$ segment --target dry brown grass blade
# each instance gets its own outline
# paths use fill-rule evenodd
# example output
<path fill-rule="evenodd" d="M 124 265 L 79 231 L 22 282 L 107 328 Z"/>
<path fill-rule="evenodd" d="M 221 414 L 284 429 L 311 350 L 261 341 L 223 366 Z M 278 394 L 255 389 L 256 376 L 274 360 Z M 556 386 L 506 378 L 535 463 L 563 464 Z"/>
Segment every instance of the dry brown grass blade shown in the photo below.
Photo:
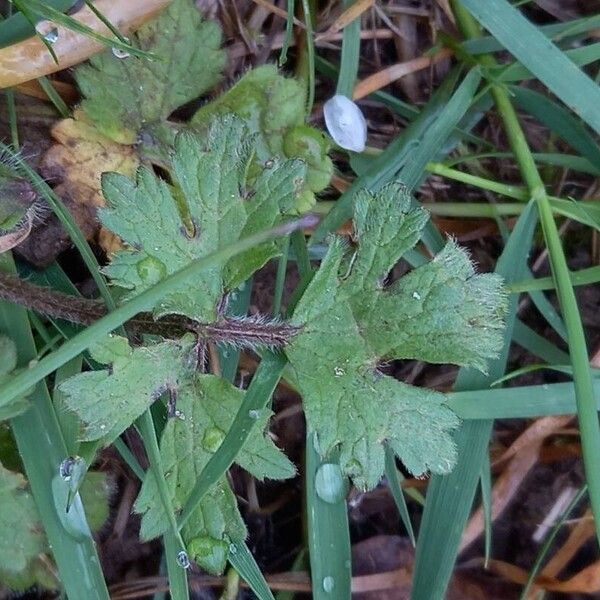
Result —
<path fill-rule="evenodd" d="M 82 62 L 91 56 L 105 49 L 104 45 L 87 36 L 51 23 L 50 28 L 56 28 L 59 37 L 52 46 L 58 60 L 57 64 L 40 38 L 36 36 L 4 48 L 0 49 L 0 88 L 13 87 L 24 82 L 50 74 Z M 123 0 L 116 2 L 109 0 L 97 0 L 94 5 L 114 25 L 123 33 L 132 31 L 154 16 L 168 4 L 170 0 L 146 0 L 142 2 L 135 0 Z M 104 35 L 112 35 L 108 29 L 94 14 L 90 9 L 85 6 L 71 17 Z"/>
<path fill-rule="evenodd" d="M 520 452 L 527 446 L 541 442 L 546 438 L 560 430 L 571 422 L 575 418 L 571 415 L 565 416 L 549 416 L 537 419 L 522 433 L 516 438 L 510 446 L 494 463 L 494 465 L 504 461 L 508 460 Z"/>
<path fill-rule="evenodd" d="M 288 17 L 288 13 L 284 10 L 277 6 L 271 3 L 266 0 L 251 0 L 256 4 L 264 8 L 268 11 L 280 17 L 286 21 Z M 293 21 L 295 25 L 304 29 L 305 29 L 304 23 L 295 17 L 293 17 Z"/>
<path fill-rule="evenodd" d="M 353 97 L 356 101 L 384 87 L 406 75 L 426 68 L 452 55 L 451 49 L 443 49 L 432 56 L 424 56 L 411 60 L 395 64 L 380 71 L 364 79 L 357 84 L 354 90 Z"/>
<path fill-rule="evenodd" d="M 541 441 L 523 447 L 521 452 L 512 459 L 493 486 L 492 497 L 492 520 L 496 519 L 504 510 L 517 492 L 521 484 L 531 469 L 537 463 Z M 464 531 L 459 550 L 463 550 L 476 539 L 484 531 L 484 517 L 483 508 L 479 507 L 469 521 Z"/>
<path fill-rule="evenodd" d="M 356 0 L 350 7 L 342 12 L 342 13 L 325 32 L 319 34 L 315 37 L 315 41 L 328 37 L 341 31 L 345 27 L 361 16 L 364 12 L 373 6 L 375 0 Z"/>

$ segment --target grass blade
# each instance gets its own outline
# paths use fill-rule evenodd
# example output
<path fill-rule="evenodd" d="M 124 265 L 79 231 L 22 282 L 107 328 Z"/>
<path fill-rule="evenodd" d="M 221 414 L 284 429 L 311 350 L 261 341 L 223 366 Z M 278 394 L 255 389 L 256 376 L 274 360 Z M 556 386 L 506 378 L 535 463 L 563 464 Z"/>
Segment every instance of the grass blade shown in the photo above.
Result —
<path fill-rule="evenodd" d="M 333 597 L 338 598 L 351 598 L 351 552 L 347 508 L 345 499 L 347 492 L 347 480 L 340 469 L 338 456 L 322 458 L 315 447 L 316 441 L 313 433 L 308 429 L 306 439 L 306 472 L 305 476 L 308 541 L 310 559 L 313 600 L 328 600 Z"/>
<path fill-rule="evenodd" d="M 395 457 L 394 453 L 386 444 L 385 453 L 385 470 L 386 478 L 400 517 L 405 527 L 413 546 L 416 546 L 416 541 L 405 498 L 400 484 L 398 472 L 396 468 Z"/>
<path fill-rule="evenodd" d="M 470 512 L 485 455 L 488 450 L 488 444 L 493 422 L 488 417 L 464 423 L 455 437 L 458 451 L 458 461 L 453 472 L 446 476 L 433 476 L 429 484 L 422 521 L 417 544 L 412 596 L 413 600 L 429 600 L 433 598 L 443 598 L 454 566 L 463 529 Z M 534 203 L 530 202 L 515 226 L 497 263 L 496 272 L 502 275 L 508 282 L 519 280 L 527 270 L 526 255 L 521 250 L 530 245 L 537 220 Z M 488 376 L 471 370 L 461 369 L 455 385 L 458 390 L 482 390 L 504 374 L 517 305 L 517 296 L 509 298 L 509 307 L 503 347 L 500 357 L 490 364 Z"/>
<path fill-rule="evenodd" d="M 52 490 L 52 481 L 56 477 L 60 463 L 68 456 L 67 450 L 47 388 L 43 382 L 38 382 L 31 396 L 31 408 L 22 415 L 11 420 L 11 426 L 34 498 L 59 571 L 60 579 L 69 597 L 96 600 L 110 600 L 93 540 L 89 536 L 77 541 L 66 531 L 55 508 L 55 500 Z M 18 349 L 20 365 L 25 366 L 36 356 L 36 350 L 30 330 L 26 311 L 22 308 L 0 300 L 0 329 L 14 340 Z M 0 268 L 9 271 L 15 271 L 8 253 L 0 256 Z"/>
<path fill-rule="evenodd" d="M 239 574 L 248 584 L 259 600 L 274 600 L 272 593 L 266 581 L 246 544 L 230 544 L 229 561 L 234 568 Z"/>
<path fill-rule="evenodd" d="M 556 46 L 515 8 L 504 0 L 461 0 L 461 4 L 466 7 L 481 24 L 538 79 L 545 85 L 563 102 L 573 110 L 598 133 L 600 133 L 600 87 L 583 72 Z"/>

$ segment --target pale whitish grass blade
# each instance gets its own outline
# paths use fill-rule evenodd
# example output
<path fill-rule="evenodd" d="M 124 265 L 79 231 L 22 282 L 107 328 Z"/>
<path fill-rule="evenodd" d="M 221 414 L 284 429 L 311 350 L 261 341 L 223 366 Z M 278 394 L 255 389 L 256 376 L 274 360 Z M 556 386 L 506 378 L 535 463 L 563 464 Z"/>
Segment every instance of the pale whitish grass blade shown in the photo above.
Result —
<path fill-rule="evenodd" d="M 36 382 L 32 380 L 26 389 L 37 384 L 31 396 L 31 407 L 26 413 L 11 420 L 11 426 L 34 498 L 58 569 L 58 575 L 69 597 L 93 600 L 110 600 L 94 544 L 91 538 L 76 540 L 66 532 L 54 507 L 52 481 L 58 473 L 60 463 L 68 456 L 67 451 L 47 388 L 43 382 Z M 26 366 L 37 355 L 25 309 L 5 301 L 0 301 L 0 330 L 13 339 L 17 346 L 20 366 Z M 14 273 L 14 266 L 8 252 L 0 256 L 0 268 Z"/>
<path fill-rule="evenodd" d="M 247 583 L 259 600 L 274 600 L 273 595 L 264 577 L 246 544 L 231 544 L 228 557 L 230 563 L 239 574 Z"/>
<path fill-rule="evenodd" d="M 527 418 L 555 415 L 576 414 L 575 392 L 573 382 L 546 384 L 533 386 L 513 387 L 505 389 L 494 389 L 450 392 L 448 403 L 460 418 L 469 421 L 473 420 L 496 419 Z M 600 377 L 592 379 L 597 407 L 600 410 Z"/>
<path fill-rule="evenodd" d="M 540 358 L 551 364 L 564 364 L 570 361 L 569 354 L 560 349 L 550 342 L 544 337 L 534 331 L 518 319 L 514 326 L 513 337 L 513 341 Z"/>
<path fill-rule="evenodd" d="M 600 168 L 600 147 L 595 138 L 584 124 L 567 109 L 553 101 L 548 97 L 536 91 L 524 87 L 510 86 L 509 91 L 516 106 L 530 114 L 569 144 L 572 148 L 578 152 L 597 168 Z"/>
<path fill-rule="evenodd" d="M 563 102 L 573 110 L 597 132 L 600 132 L 600 87 L 584 73 L 515 8 L 504 0 L 461 0 L 461 2 L 488 31 L 539 80 L 545 85 Z"/>
<path fill-rule="evenodd" d="M 443 598 L 454 566 L 462 533 L 470 512 L 485 455 L 488 451 L 488 445 L 493 423 L 491 419 L 484 417 L 480 420 L 463 423 L 455 436 L 458 453 L 457 464 L 448 476 L 432 476 L 428 488 L 425 506 L 417 543 L 412 595 L 413 600 L 427 600 Z M 535 205 L 531 201 L 518 220 L 496 265 L 496 272 L 503 276 L 507 282 L 520 280 L 527 271 L 527 253 L 523 250 L 530 247 L 537 220 Z M 503 347 L 498 358 L 490 363 L 488 376 L 465 368 L 460 370 L 455 386 L 457 390 L 479 390 L 480 395 L 496 379 L 504 374 L 515 320 L 518 297 L 514 294 L 510 298 Z"/>
<path fill-rule="evenodd" d="M 10 45 L 27 38 L 35 35 L 35 29 L 25 17 L 22 13 L 15 13 L 0 24 L 0 47 L 4 47 Z M 46 4 L 60 11 L 65 11 L 75 4 L 77 0 L 46 0 Z"/>
<path fill-rule="evenodd" d="M 521 592 L 520 600 L 526 600 L 528 595 L 529 590 L 542 566 L 542 564 L 554 541 L 557 535 L 573 511 L 587 492 L 587 485 L 584 485 L 575 495 L 561 516 L 556 522 L 554 526 L 546 537 L 542 546 L 539 551 L 527 581 Z"/>
<path fill-rule="evenodd" d="M 481 79 L 480 72 L 476 69 L 469 72 L 453 94 L 452 91 L 460 70 L 455 70 L 436 91 L 419 116 L 378 156 L 373 160 L 366 172 L 355 180 L 351 186 L 337 201 L 334 207 L 323 220 L 312 235 L 310 242 L 312 244 L 322 241 L 328 233 L 335 230 L 343 223 L 352 216 L 355 192 L 363 188 L 375 191 L 391 180 L 398 179 L 411 189 L 418 183 L 426 165 L 438 152 L 469 107 Z M 427 231 L 432 246 L 442 246 L 441 236 L 431 227 Z"/>
<path fill-rule="evenodd" d="M 306 497 L 306 515 L 312 586 L 312 596 L 314 600 L 329 600 L 333 598 L 351 598 L 351 552 L 346 497 L 348 490 L 348 481 L 339 464 L 339 458 L 336 454 L 322 459 L 315 447 L 316 440 L 312 431 L 307 430 L 306 441 L 306 471 L 305 475 Z"/>
<path fill-rule="evenodd" d="M 416 541 L 405 497 L 400 484 L 400 475 L 396 469 L 395 454 L 386 444 L 385 449 L 385 470 L 386 478 L 400 517 L 405 527 L 413 546 L 416 546 Z"/>
<path fill-rule="evenodd" d="M 0 406 L 25 393 L 32 383 L 36 383 L 76 356 L 105 335 L 118 328 L 138 313 L 147 311 L 171 290 L 182 285 L 192 276 L 217 264 L 223 264 L 233 256 L 275 237 L 286 235 L 293 230 L 315 224 L 314 215 L 306 215 L 302 218 L 255 234 L 194 261 L 182 269 L 174 273 L 147 290 L 120 306 L 67 341 L 57 350 L 43 358 L 24 373 L 11 377 L 0 389 Z"/>

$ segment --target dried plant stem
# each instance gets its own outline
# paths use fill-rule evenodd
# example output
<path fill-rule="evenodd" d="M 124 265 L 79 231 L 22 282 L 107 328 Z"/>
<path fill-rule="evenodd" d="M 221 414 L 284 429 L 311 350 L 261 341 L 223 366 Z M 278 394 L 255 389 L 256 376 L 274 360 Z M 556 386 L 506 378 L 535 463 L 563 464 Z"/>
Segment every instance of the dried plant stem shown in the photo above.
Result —
<path fill-rule="evenodd" d="M 258 346 L 281 347 L 285 345 L 298 329 L 278 320 L 268 320 L 262 317 L 225 317 L 213 323 L 200 323 L 184 316 L 170 315 L 157 320 L 149 313 L 140 313 L 126 323 L 126 328 L 133 333 L 151 333 L 167 337 L 171 337 L 192 331 L 201 337 L 216 342 L 227 343 L 242 347 L 254 347 Z M 107 314 L 106 306 L 99 301 L 73 296 L 25 281 L 14 275 L 0 272 L 0 297 L 50 317 L 62 319 L 75 323 L 89 325 Z"/>

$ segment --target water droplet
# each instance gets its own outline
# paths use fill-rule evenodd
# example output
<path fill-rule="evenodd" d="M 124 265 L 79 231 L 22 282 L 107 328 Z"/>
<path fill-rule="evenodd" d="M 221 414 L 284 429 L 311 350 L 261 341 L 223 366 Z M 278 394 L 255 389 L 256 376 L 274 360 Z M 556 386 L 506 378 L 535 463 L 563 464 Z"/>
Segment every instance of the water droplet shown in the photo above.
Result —
<path fill-rule="evenodd" d="M 252 419 L 255 420 L 259 419 L 261 413 L 259 410 L 253 409 L 248 412 L 248 416 Z"/>
<path fill-rule="evenodd" d="M 340 377 L 344 375 L 346 373 L 344 369 L 338 366 L 337 366 L 335 367 L 334 368 L 334 373 L 335 377 Z"/>
<path fill-rule="evenodd" d="M 229 546 L 229 550 L 230 554 L 236 554 L 238 550 L 236 545 L 232 543 Z"/>
<path fill-rule="evenodd" d="M 152 256 L 148 256 L 137 263 L 136 268 L 138 274 L 140 278 L 145 284 L 152 285 L 157 283 L 166 276 L 166 266 L 159 260 Z"/>
<path fill-rule="evenodd" d="M 327 129 L 334 141 L 342 148 L 356 152 L 364 152 L 367 134 L 367 126 L 366 121 L 359 107 L 351 100 L 345 96 L 341 95 L 335 95 L 326 102 L 323 107 L 325 121 Z"/>
<path fill-rule="evenodd" d="M 176 417 L 182 421 L 186 421 L 186 417 L 184 413 L 177 409 L 174 414 L 175 416 Z"/>
<path fill-rule="evenodd" d="M 414 293 L 413 291 L 412 297 L 417 300 L 421 300 L 421 296 L 416 290 Z"/>
<path fill-rule="evenodd" d="M 113 54 L 116 58 L 121 59 L 128 58 L 131 54 L 125 50 L 121 48 L 113 47 L 111 50 Z"/>
<path fill-rule="evenodd" d="M 104 424 L 100 424 L 99 426 L 100 430 L 104 430 L 106 429 L 106 425 Z"/>
<path fill-rule="evenodd" d="M 189 569 L 190 567 L 190 561 L 188 555 L 186 551 L 182 550 L 177 555 L 176 559 L 179 566 L 184 569 Z"/>
<path fill-rule="evenodd" d="M 245 290 L 246 286 L 246 282 L 242 282 L 238 287 L 237 289 L 241 292 Z"/>
<path fill-rule="evenodd" d="M 322 584 L 323 589 L 326 593 L 330 593 L 334 590 L 335 584 L 334 578 L 330 576 L 327 576 L 323 579 Z"/>
<path fill-rule="evenodd" d="M 44 40 L 50 44 L 54 44 L 58 41 L 59 35 L 58 29 L 49 21 L 41 21 L 35 27 L 38 34 L 42 36 Z"/>
<path fill-rule="evenodd" d="M 73 472 L 73 468 L 77 461 L 77 457 L 68 457 L 61 462 L 59 466 L 59 473 L 62 479 L 66 481 L 70 480 Z"/>
<path fill-rule="evenodd" d="M 219 428 L 214 426 L 206 429 L 201 443 L 202 447 L 209 452 L 214 453 L 218 449 L 222 442 L 225 436 L 225 432 Z"/>
<path fill-rule="evenodd" d="M 343 474 L 339 465 L 334 463 L 324 463 L 319 468 L 315 476 L 315 487 L 317 495 L 324 501 L 331 504 L 334 504 L 344 499 L 347 493 L 347 481 Z"/>

